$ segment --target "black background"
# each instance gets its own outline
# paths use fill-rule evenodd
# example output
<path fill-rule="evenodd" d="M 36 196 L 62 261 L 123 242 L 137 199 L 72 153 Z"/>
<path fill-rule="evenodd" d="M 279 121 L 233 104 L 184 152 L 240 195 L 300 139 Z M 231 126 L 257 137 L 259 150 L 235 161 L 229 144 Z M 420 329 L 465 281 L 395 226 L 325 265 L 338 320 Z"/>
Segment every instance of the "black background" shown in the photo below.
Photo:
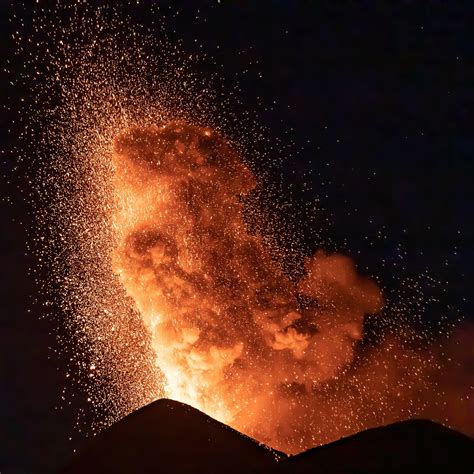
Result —
<path fill-rule="evenodd" d="M 215 62 L 221 65 L 222 82 L 230 87 L 237 76 L 242 92 L 239 114 L 260 104 L 262 125 L 268 128 L 269 137 L 292 143 L 300 151 L 273 173 L 275 181 L 294 186 L 297 196 L 308 203 L 319 197 L 323 208 L 318 217 L 320 238 L 330 250 L 339 249 L 354 257 L 361 270 L 377 276 L 388 292 L 397 292 L 404 277 L 418 278 L 426 269 L 441 283 L 434 288 L 421 278 L 424 293 L 441 301 L 428 305 L 422 316 L 428 325 L 443 316 L 473 318 L 473 167 L 474 145 L 472 111 L 474 103 L 474 81 L 472 24 L 474 10 L 468 2 L 272 1 L 274 2 L 224 1 L 159 2 L 169 19 L 164 23 L 170 37 L 181 38 L 190 54 L 204 49 L 211 59 L 206 67 L 213 72 Z M 1 369 L 0 473 L 50 472 L 62 464 L 82 437 L 73 431 L 77 411 L 86 402 L 79 396 L 58 411 L 66 361 L 52 351 L 60 326 L 52 320 L 39 318 L 44 311 L 40 303 L 34 303 L 39 288 L 28 270 L 35 267 L 35 260 L 25 252 L 30 208 L 21 191 L 29 186 L 20 173 L 14 171 L 16 156 L 10 151 L 16 140 L 12 123 L 21 92 L 10 87 L 8 77 L 2 76 L 1 93 L 8 106 L 0 116 L 3 155 L 1 189 L 7 198 L 1 203 L 0 268 L 0 342 L 2 350 Z M 12 24 L 7 20 L 18 4 L 3 2 L 0 7 L 2 64 L 13 53 Z M 142 4 L 128 9 L 138 22 L 147 22 L 147 7 Z M 312 246 L 316 246 L 305 218 L 294 209 L 295 217 Z M 311 184 L 306 191 L 303 182 Z"/>

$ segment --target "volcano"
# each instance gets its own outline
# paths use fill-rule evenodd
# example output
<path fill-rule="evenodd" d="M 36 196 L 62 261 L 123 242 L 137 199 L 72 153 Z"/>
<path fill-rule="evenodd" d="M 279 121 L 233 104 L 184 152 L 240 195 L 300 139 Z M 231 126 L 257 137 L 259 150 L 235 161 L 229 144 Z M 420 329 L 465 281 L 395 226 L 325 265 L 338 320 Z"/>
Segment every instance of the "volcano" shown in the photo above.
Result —
<path fill-rule="evenodd" d="M 167 399 L 160 399 L 122 419 L 91 441 L 64 472 L 66 474 L 101 473 L 105 474 L 156 473 L 210 473 L 224 473 L 229 474 L 270 472 L 278 459 L 287 458 L 285 454 L 271 449 L 185 404 Z"/>
<path fill-rule="evenodd" d="M 192 474 L 199 473 L 237 473 L 301 474 L 312 473 L 356 473 L 440 472 L 459 473 L 472 473 L 474 469 L 474 442 L 471 438 L 436 423 L 424 420 L 411 420 L 368 430 L 323 446 L 317 447 L 295 456 L 289 456 L 262 444 L 215 420 L 198 410 L 180 402 L 167 399 L 161 399 L 129 415 L 94 438 L 74 458 L 63 474 L 95 473 L 106 474 L 155 473 Z"/>
<path fill-rule="evenodd" d="M 370 429 L 323 446 L 317 447 L 295 456 L 291 456 L 273 472 L 281 474 L 307 474 L 312 473 L 325 474 L 354 473 L 423 473 L 427 472 L 462 473 L 472 473 L 474 469 L 474 459 L 473 455 L 474 441 L 467 436 L 431 421 L 423 420 L 409 420 L 382 427 Z"/>

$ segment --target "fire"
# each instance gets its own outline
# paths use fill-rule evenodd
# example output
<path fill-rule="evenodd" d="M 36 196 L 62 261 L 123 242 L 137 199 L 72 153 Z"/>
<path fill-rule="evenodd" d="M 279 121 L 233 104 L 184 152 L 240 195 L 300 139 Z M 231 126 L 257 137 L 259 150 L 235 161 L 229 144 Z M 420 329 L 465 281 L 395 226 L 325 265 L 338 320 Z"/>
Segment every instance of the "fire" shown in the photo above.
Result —
<path fill-rule="evenodd" d="M 208 129 L 178 122 L 171 122 L 161 126 L 128 129 L 115 138 L 113 157 L 115 171 L 113 187 L 118 201 L 113 219 L 117 242 L 113 255 L 114 269 L 138 309 L 149 332 L 157 364 L 163 375 L 166 396 L 185 402 L 249 434 L 262 431 L 261 412 L 273 420 L 260 436 L 270 440 L 285 416 L 278 412 L 293 401 L 292 394 L 307 394 L 320 384 L 333 378 L 353 360 L 355 344 L 361 339 L 365 314 L 378 312 L 382 306 L 382 294 L 374 282 L 358 275 L 351 260 L 341 255 L 328 255 L 321 251 L 305 262 L 306 275 L 295 282 L 285 275 L 258 235 L 251 235 L 244 220 L 242 198 L 258 184 L 253 174 L 221 136 Z"/>

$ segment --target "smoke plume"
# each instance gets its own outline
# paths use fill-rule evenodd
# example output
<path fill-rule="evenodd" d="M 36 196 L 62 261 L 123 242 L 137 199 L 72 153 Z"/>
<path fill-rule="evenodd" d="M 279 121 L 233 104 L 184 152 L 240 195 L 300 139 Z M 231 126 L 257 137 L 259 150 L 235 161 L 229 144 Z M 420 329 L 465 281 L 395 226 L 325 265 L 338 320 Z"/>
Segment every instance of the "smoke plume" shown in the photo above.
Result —
<path fill-rule="evenodd" d="M 386 339 L 357 365 L 357 346 L 363 335 L 365 316 L 379 312 L 383 306 L 382 292 L 373 281 L 358 274 L 353 262 L 345 256 L 320 251 L 305 260 L 303 276 L 298 279 L 288 277 L 272 257 L 261 236 L 250 234 L 243 216 L 242 198 L 258 185 L 254 175 L 224 139 L 212 130 L 183 123 L 174 122 L 161 126 L 127 129 L 115 139 L 113 156 L 115 172 L 113 185 L 117 200 L 113 220 L 116 242 L 113 258 L 114 270 L 142 316 L 150 337 L 167 396 L 192 405 L 248 434 L 288 452 L 294 452 L 376 424 L 428 412 L 433 406 L 427 393 L 439 387 L 439 375 L 435 368 L 427 372 L 426 367 L 439 359 L 439 354 L 405 348 L 396 340 Z"/>

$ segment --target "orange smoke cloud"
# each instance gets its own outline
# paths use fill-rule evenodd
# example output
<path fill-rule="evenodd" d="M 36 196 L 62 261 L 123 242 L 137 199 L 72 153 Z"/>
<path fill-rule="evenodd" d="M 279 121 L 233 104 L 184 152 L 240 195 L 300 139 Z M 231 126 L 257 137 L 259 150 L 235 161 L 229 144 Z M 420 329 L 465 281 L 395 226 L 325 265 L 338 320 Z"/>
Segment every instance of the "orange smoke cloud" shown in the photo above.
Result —
<path fill-rule="evenodd" d="M 381 291 L 373 281 L 359 275 L 350 259 L 338 254 L 329 255 L 321 251 L 305 261 L 305 275 L 296 282 L 283 273 L 279 264 L 273 260 L 261 237 L 249 233 L 242 215 L 242 198 L 258 185 L 254 175 L 223 138 L 211 130 L 182 123 L 170 123 L 163 126 L 127 129 L 115 139 L 113 156 L 115 171 L 113 186 L 118 201 L 113 218 L 116 242 L 113 258 L 114 269 L 141 314 L 150 336 L 157 364 L 162 373 L 166 396 L 188 403 L 250 435 L 291 453 L 380 422 L 380 415 L 370 418 L 357 416 L 361 401 L 374 403 L 374 397 L 360 392 L 361 379 L 367 388 L 372 382 L 370 367 L 363 367 L 355 376 L 351 371 L 357 344 L 362 338 L 365 315 L 379 312 L 384 304 Z M 348 383 L 353 385 L 343 394 L 343 388 Z M 379 386 L 370 388 L 374 394 Z M 381 349 L 380 358 L 387 354 Z"/>

